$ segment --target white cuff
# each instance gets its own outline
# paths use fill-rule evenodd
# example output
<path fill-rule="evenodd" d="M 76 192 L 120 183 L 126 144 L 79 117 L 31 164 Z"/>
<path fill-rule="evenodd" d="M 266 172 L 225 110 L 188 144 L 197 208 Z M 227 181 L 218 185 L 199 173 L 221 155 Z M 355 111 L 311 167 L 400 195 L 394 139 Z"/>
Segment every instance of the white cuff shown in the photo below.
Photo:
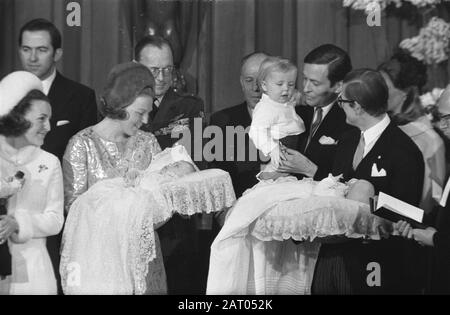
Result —
<path fill-rule="evenodd" d="M 11 236 L 11 240 L 16 243 L 24 243 L 31 239 L 33 235 L 33 228 L 31 220 L 31 217 L 27 211 L 23 210 L 18 210 L 14 215 L 19 227 L 19 231 L 12 234 Z"/>

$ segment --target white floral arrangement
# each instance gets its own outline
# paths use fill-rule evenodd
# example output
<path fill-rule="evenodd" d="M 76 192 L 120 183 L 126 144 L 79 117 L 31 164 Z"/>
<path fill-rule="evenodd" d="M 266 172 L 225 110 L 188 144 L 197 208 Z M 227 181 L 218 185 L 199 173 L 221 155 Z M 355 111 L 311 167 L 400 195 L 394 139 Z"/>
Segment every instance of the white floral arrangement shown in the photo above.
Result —
<path fill-rule="evenodd" d="M 427 114 L 428 119 L 431 121 L 433 120 L 433 113 L 436 107 L 438 101 L 442 94 L 444 90 L 443 88 L 433 88 L 433 90 L 420 96 L 420 100 L 421 104 L 425 109 Z"/>
<path fill-rule="evenodd" d="M 417 7 L 422 8 L 428 6 L 434 6 L 444 1 L 450 1 L 450 0 L 343 0 L 343 7 L 350 7 L 356 10 L 364 10 L 366 14 L 371 13 L 374 9 L 378 8 L 383 11 L 387 6 L 393 3 L 397 8 L 402 6 L 403 1 L 408 2 Z"/>
<path fill-rule="evenodd" d="M 404 0 L 411 3 L 417 7 L 424 7 L 429 5 L 431 5 L 429 6 L 438 4 L 443 1 L 441 0 Z M 449 0 L 444 0 L 447 1 Z"/>
<path fill-rule="evenodd" d="M 0 199 L 3 198 L 7 199 L 19 191 L 23 186 L 25 181 L 24 177 L 24 173 L 20 171 L 18 171 L 14 176 L 10 176 L 5 178 L 0 178 Z"/>
<path fill-rule="evenodd" d="M 408 50 L 413 57 L 426 63 L 427 64 L 436 64 L 448 59 L 450 32 L 450 24 L 439 18 L 433 17 L 426 26 L 422 28 L 417 36 L 403 40 L 400 44 L 400 48 Z"/>
<path fill-rule="evenodd" d="M 343 6 L 346 7 L 350 7 L 355 10 L 364 10 L 366 14 L 370 13 L 375 9 L 379 7 L 383 11 L 389 4 L 394 3 L 398 7 L 402 6 L 401 5 L 401 1 L 403 0 L 343 0 Z"/>
<path fill-rule="evenodd" d="M 439 88 L 435 88 L 430 92 L 426 93 L 420 96 L 420 99 L 422 106 L 426 108 L 430 106 L 435 106 L 440 97 L 444 90 L 445 89 Z"/>

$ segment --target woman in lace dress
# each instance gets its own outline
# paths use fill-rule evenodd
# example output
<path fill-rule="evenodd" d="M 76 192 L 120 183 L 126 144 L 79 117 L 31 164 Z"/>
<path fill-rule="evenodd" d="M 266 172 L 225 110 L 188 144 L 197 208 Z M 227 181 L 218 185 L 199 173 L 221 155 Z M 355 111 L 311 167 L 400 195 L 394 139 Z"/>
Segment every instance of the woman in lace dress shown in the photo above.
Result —
<path fill-rule="evenodd" d="M 65 208 L 68 213 L 72 203 L 83 193 L 100 180 L 124 176 L 127 171 L 134 168 L 140 170 L 146 169 L 149 165 L 153 156 L 161 151 L 160 147 L 154 135 L 138 130 L 142 124 L 147 123 L 148 115 L 151 110 L 154 94 L 154 79 L 148 69 L 140 64 L 131 62 L 115 66 L 109 75 L 102 99 L 101 110 L 105 118 L 100 122 L 77 133 L 70 141 L 63 158 L 64 191 L 65 197 Z M 147 276 L 146 293 L 151 294 L 166 294 L 167 290 L 165 273 L 158 236 L 154 232 L 156 257 L 149 264 Z M 63 288 L 67 289 L 70 273 L 75 267 L 66 261 L 64 243 L 60 271 L 62 276 Z M 87 228 L 94 228 L 114 218 L 103 217 L 99 216 L 98 220 L 103 222 L 86 222 Z M 103 283 L 98 286 L 107 288 L 108 283 Z M 103 259 L 98 255 L 92 259 Z M 85 240 L 89 243 L 90 239 Z"/>

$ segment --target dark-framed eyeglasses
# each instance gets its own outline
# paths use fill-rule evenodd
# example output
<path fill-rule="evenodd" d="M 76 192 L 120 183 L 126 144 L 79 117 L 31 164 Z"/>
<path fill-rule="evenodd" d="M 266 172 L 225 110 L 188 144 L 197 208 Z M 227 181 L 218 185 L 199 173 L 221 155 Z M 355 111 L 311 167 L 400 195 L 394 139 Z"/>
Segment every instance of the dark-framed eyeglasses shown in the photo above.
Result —
<path fill-rule="evenodd" d="M 163 74 L 163 76 L 167 76 L 171 75 L 174 69 L 174 67 L 172 66 L 168 66 L 164 68 L 150 67 L 150 70 L 152 74 L 154 77 L 158 77 L 161 72 Z"/>
<path fill-rule="evenodd" d="M 436 121 L 438 128 L 443 130 L 444 129 L 448 129 L 450 126 L 450 114 L 442 114 L 438 112 L 437 117 L 437 121 Z"/>
<path fill-rule="evenodd" d="M 337 99 L 337 102 L 340 107 L 344 107 L 342 106 L 347 103 L 348 104 L 353 104 L 357 102 L 353 100 L 347 100 L 343 99 L 341 95 L 339 95 Z"/>

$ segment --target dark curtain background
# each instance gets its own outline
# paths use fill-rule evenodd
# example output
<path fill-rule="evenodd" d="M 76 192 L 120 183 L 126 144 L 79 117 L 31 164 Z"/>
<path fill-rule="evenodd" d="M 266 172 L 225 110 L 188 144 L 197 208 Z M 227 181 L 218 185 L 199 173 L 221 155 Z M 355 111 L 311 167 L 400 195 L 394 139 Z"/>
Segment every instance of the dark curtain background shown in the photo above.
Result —
<path fill-rule="evenodd" d="M 401 39 L 417 35 L 418 26 L 396 16 L 383 14 L 380 27 L 369 27 L 363 12 L 343 8 L 341 0 L 192 0 L 178 2 L 177 15 L 182 52 L 181 68 L 186 78 L 188 90 L 204 99 L 207 113 L 240 103 L 242 99 L 239 82 L 240 61 L 241 57 L 255 50 L 264 51 L 270 54 L 283 56 L 292 60 L 301 68 L 303 58 L 308 51 L 322 43 L 334 43 L 348 51 L 355 67 L 375 67 L 388 58 Z M 134 44 L 144 33 L 146 15 L 141 0 L 0 0 L 0 77 L 20 67 L 17 52 L 17 38 L 20 27 L 30 19 L 41 17 L 51 20 L 62 31 L 64 55 L 58 66 L 59 70 L 67 76 L 94 88 L 100 94 L 108 72 L 117 63 L 132 60 Z M 70 2 L 78 2 L 81 6 L 81 27 L 71 27 L 66 24 L 66 5 Z M 447 84 L 445 76 L 438 84 L 442 86 Z M 302 79 L 299 73 L 299 84 Z"/>

